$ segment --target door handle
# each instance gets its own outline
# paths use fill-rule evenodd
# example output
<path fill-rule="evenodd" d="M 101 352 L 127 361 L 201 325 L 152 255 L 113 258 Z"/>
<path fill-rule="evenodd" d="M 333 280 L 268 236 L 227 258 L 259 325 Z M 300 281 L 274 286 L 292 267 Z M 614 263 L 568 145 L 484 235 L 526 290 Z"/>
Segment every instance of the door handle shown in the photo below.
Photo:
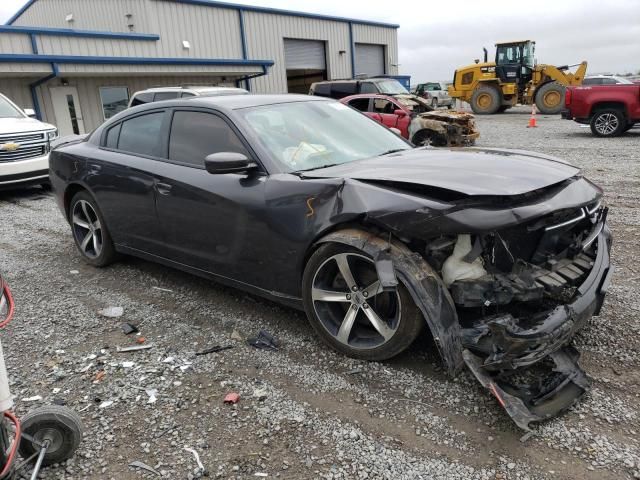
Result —
<path fill-rule="evenodd" d="M 169 195 L 171 191 L 172 187 L 172 185 L 165 183 L 160 182 L 156 183 L 156 188 L 159 193 L 163 195 Z"/>

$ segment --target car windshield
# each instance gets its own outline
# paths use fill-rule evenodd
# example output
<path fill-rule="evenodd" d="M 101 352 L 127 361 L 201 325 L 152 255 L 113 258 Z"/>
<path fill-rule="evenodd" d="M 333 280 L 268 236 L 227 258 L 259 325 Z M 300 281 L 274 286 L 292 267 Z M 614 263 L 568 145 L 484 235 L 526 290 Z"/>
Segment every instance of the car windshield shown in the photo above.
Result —
<path fill-rule="evenodd" d="M 381 81 L 376 81 L 376 85 L 381 93 L 394 95 L 397 94 L 409 94 L 408 90 L 398 81 L 394 79 L 388 79 Z"/>
<path fill-rule="evenodd" d="M 0 118 L 23 118 L 24 116 L 22 112 L 13 105 L 6 99 L 0 95 Z"/>
<path fill-rule="evenodd" d="M 284 169 L 289 172 L 309 170 L 340 164 L 377 156 L 395 151 L 410 149 L 410 145 L 391 131 L 351 108 L 338 102 L 307 101 L 254 107 L 238 111 L 266 148 Z"/>

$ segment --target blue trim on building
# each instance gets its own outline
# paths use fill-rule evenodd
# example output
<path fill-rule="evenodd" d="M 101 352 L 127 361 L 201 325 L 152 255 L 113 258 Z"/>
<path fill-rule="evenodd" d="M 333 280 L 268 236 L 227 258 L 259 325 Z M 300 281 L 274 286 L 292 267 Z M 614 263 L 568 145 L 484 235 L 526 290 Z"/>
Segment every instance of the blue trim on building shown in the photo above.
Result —
<path fill-rule="evenodd" d="M 30 36 L 30 40 L 33 54 L 37 54 L 39 53 L 38 51 L 36 35 L 32 33 L 28 36 Z"/>
<path fill-rule="evenodd" d="M 263 65 L 263 72 L 238 79 L 235 83 L 237 88 L 241 88 L 240 84 L 244 81 L 245 87 L 246 89 L 250 91 L 250 84 L 249 80 L 255 78 L 263 76 L 267 74 L 267 67 Z"/>
<path fill-rule="evenodd" d="M 160 36 L 156 34 L 117 32 L 86 30 L 81 30 L 58 28 L 23 26 L 0 25 L 0 33 L 13 33 L 36 34 L 56 36 L 89 37 L 115 39 L 140 40 L 145 41 L 156 41 L 160 39 Z"/>
<path fill-rule="evenodd" d="M 352 72 L 351 78 L 355 78 L 356 74 L 355 57 L 355 46 L 353 32 L 353 25 L 350 21 L 349 26 L 349 39 L 350 45 L 351 67 L 351 74 Z"/>
<path fill-rule="evenodd" d="M 10 25 L 19 17 L 32 5 L 37 1 L 35 0 L 28 0 L 9 20 L 4 24 L 6 25 Z"/>
<path fill-rule="evenodd" d="M 216 66 L 253 66 L 268 67 L 275 63 L 271 60 L 226 59 L 186 58 L 165 58 L 143 57 L 119 57 L 56 55 L 12 54 L 0 54 L 0 62 L 53 63 L 84 64 L 127 64 L 150 65 L 193 65 Z"/>
<path fill-rule="evenodd" d="M 249 6 L 232 3 L 209 0 L 172 0 L 178 3 L 182 3 L 239 10 L 271 14 L 332 21 L 347 22 L 358 24 L 375 26 L 387 28 L 399 28 L 399 24 L 394 24 L 335 16 L 303 12 L 267 7 Z M 29 0 L 4 24 L 7 25 L 12 25 L 15 20 L 38 0 Z"/>
<path fill-rule="evenodd" d="M 241 8 L 238 11 L 241 44 L 242 50 L 242 59 L 247 59 L 248 58 L 246 38 L 246 33 L 244 19 L 244 12 Z M 254 78 L 254 76 L 244 78 L 244 83 L 245 87 L 248 91 L 252 91 L 251 90 L 250 78 Z M 239 86 L 239 81 L 235 83 Z M 266 73 L 266 66 L 265 68 L 265 75 Z M 261 76 L 260 74 L 256 76 Z"/>
<path fill-rule="evenodd" d="M 37 119 L 42 121 L 43 118 L 37 94 L 36 88 L 41 85 L 58 76 L 59 74 L 59 70 L 57 64 L 53 63 L 51 65 L 52 69 L 52 73 L 47 76 L 40 79 L 34 82 L 29 85 L 32 99 L 32 102 Z"/>

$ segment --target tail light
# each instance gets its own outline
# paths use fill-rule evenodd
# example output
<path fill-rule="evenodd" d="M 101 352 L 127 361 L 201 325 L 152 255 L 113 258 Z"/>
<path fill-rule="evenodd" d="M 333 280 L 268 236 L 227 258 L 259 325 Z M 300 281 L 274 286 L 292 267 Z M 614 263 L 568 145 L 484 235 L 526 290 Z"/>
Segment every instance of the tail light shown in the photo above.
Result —
<path fill-rule="evenodd" d="M 569 106 L 571 103 L 572 94 L 572 90 L 570 89 L 566 89 L 565 94 L 565 106 Z"/>

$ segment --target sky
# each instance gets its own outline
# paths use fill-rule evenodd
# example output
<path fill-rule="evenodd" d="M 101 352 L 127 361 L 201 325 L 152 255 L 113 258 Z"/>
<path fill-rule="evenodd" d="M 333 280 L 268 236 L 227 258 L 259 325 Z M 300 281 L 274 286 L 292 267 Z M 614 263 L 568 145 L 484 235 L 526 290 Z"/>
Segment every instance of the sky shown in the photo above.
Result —
<path fill-rule="evenodd" d="M 234 0 L 239 3 L 303 11 L 399 24 L 399 72 L 412 76 L 412 82 L 451 80 L 455 68 L 472 63 L 475 58 L 482 58 L 482 46 L 489 50 L 491 59 L 495 42 L 530 39 L 536 41 L 536 54 L 539 63 L 559 65 L 576 64 L 586 59 L 589 63 L 588 73 L 640 73 L 640 0 L 538 0 L 534 2 L 498 0 L 459 0 L 450 4 L 456 8 L 447 11 L 448 1 L 407 0 L 397 3 L 392 0 L 349 1 L 341 0 L 304 1 L 286 0 Z M 25 0 L 0 0 L 0 22 L 4 22 L 24 4 Z"/>

